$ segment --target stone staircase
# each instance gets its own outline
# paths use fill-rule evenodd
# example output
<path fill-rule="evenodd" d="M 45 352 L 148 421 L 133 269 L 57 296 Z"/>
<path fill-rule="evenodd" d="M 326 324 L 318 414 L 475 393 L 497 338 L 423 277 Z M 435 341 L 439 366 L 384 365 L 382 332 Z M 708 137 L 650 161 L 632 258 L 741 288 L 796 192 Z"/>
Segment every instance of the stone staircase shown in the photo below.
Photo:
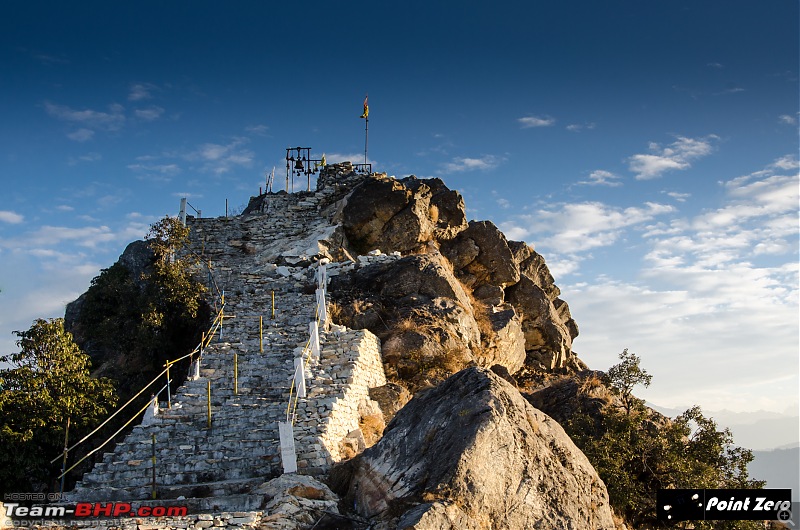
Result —
<path fill-rule="evenodd" d="M 257 510 L 261 497 L 248 494 L 252 487 L 282 473 L 277 422 L 286 420 L 295 360 L 309 339 L 309 323 L 316 318 L 316 299 L 313 290 L 317 265 L 314 244 L 335 228 L 319 211 L 319 202 L 327 196 L 324 190 L 315 194 L 270 196 L 261 212 L 245 217 L 189 220 L 193 250 L 211 262 L 216 285 L 209 293 L 216 296 L 216 286 L 225 291 L 223 327 L 203 353 L 199 379 L 185 381 L 172 398 L 172 408 L 163 408 L 149 424 L 135 426 L 130 434 L 89 471 L 66 498 L 71 501 L 142 500 L 152 499 L 154 439 L 156 487 L 158 499 L 183 499 L 199 509 Z M 359 410 L 368 400 L 368 388 L 385 384 L 378 340 L 368 332 L 341 329 L 320 335 L 321 355 L 307 376 L 308 396 L 298 401 L 294 434 L 299 473 L 320 474 L 339 458 L 338 443 L 358 426 Z M 234 393 L 234 353 L 238 360 L 238 386 Z M 263 353 L 259 343 L 259 316 L 263 316 Z M 210 384 L 212 420 L 208 427 L 208 389 Z M 274 292 L 275 318 L 271 318 Z"/>

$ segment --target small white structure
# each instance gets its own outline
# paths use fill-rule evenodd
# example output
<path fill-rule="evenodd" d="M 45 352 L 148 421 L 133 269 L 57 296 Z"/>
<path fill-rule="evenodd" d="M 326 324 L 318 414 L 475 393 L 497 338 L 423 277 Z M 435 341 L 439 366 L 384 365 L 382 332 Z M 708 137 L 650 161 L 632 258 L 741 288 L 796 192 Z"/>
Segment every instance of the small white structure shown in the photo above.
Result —
<path fill-rule="evenodd" d="M 293 428 L 291 422 L 278 422 L 280 445 L 280 451 L 283 470 L 284 473 L 293 473 L 297 472 L 297 460 L 293 435 Z"/>
<path fill-rule="evenodd" d="M 295 368 L 294 375 L 294 382 L 296 391 L 296 395 L 300 398 L 306 398 L 306 385 L 304 369 L 304 356 L 294 357 L 294 364 Z"/>

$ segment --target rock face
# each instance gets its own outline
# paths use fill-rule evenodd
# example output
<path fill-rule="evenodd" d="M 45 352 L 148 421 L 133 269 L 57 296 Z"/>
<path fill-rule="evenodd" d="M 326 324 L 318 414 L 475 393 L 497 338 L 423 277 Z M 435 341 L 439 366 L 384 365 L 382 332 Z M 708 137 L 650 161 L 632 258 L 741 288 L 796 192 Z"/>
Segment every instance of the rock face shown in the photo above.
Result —
<path fill-rule="evenodd" d="M 368 179 L 354 189 L 348 199 L 343 211 L 343 227 L 350 244 L 360 253 L 364 254 L 376 248 L 386 252 L 398 251 L 407 253 L 430 241 L 450 239 L 467 226 L 463 198 L 456 192 L 449 190 L 440 179 L 419 180 L 414 176 L 401 180 L 386 177 Z"/>
<path fill-rule="evenodd" d="M 525 243 L 510 241 L 491 221 L 472 221 L 467 224 L 463 198 L 456 192 L 449 190 L 440 179 L 418 179 L 414 176 L 399 180 L 380 175 L 362 180 L 343 200 L 338 219 L 342 227 L 342 255 L 365 253 L 376 250 L 385 252 L 440 254 L 448 263 L 449 276 L 455 276 L 470 299 L 467 305 L 462 297 L 453 298 L 432 288 L 436 296 L 427 296 L 418 289 L 414 291 L 403 285 L 403 296 L 410 298 L 417 309 L 426 304 L 430 309 L 448 300 L 457 306 L 445 321 L 460 320 L 462 340 L 460 345 L 451 343 L 452 329 L 440 337 L 443 351 L 463 351 L 451 365 L 457 368 L 474 361 L 481 366 L 490 366 L 493 359 L 514 374 L 526 361 L 535 369 L 549 371 L 567 369 L 575 365 L 571 348 L 578 329 L 542 257 Z M 399 347 L 406 350 L 431 350 L 433 343 L 423 337 L 388 337 L 377 328 L 387 327 L 386 318 L 371 306 L 357 319 L 384 340 L 391 356 Z M 403 270 L 398 278 L 426 282 L 432 277 Z M 481 335 L 476 337 L 472 324 L 475 320 Z M 347 324 L 358 328 L 358 323 L 354 321 Z"/>
<path fill-rule="evenodd" d="M 456 374 L 437 387 L 417 396 L 399 411 L 387 428 L 381 441 L 352 461 L 345 502 L 354 504 L 359 515 L 381 521 L 382 527 L 426 529 L 453 528 L 484 528 L 507 529 L 534 528 L 614 529 L 606 488 L 588 461 L 554 420 L 534 408 L 508 383 L 488 370 L 472 367 Z"/>
<path fill-rule="evenodd" d="M 417 388 L 436 382 L 470 364 L 486 367 L 498 364 L 515 373 L 523 364 L 526 358 L 525 343 L 520 320 L 509 303 L 492 308 L 472 299 L 469 288 L 456 278 L 448 260 L 438 251 L 375 263 L 357 269 L 351 273 L 338 275 L 332 279 L 331 288 L 341 309 L 340 317 L 350 328 L 366 327 L 381 338 L 383 356 L 387 369 Z"/>

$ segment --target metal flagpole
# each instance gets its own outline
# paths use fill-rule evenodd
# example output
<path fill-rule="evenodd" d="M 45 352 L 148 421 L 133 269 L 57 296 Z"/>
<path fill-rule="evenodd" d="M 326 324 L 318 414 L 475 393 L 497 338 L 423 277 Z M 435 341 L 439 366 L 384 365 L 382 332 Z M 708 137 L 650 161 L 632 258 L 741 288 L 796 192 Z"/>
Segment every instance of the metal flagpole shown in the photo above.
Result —
<path fill-rule="evenodd" d="M 365 119 L 365 150 L 364 163 L 366 166 L 367 162 L 367 158 L 368 140 L 368 123 L 369 119 L 367 114 L 367 116 Z"/>

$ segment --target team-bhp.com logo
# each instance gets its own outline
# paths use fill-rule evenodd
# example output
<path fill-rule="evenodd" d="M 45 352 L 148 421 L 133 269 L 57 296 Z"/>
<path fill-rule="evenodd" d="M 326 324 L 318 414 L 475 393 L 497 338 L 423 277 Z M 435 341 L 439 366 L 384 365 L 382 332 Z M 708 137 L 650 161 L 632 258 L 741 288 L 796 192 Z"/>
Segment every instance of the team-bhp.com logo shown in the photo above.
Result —
<path fill-rule="evenodd" d="M 97 503 L 80 502 L 73 506 L 53 505 L 43 505 L 23 506 L 18 503 L 5 503 L 6 515 L 12 522 L 16 519 L 22 519 L 41 518 L 45 519 L 60 518 L 97 518 L 101 517 L 110 518 L 137 517 L 163 517 L 167 516 L 176 517 L 186 516 L 188 511 L 187 506 L 170 506 L 154 505 L 134 506 L 127 502 Z"/>

